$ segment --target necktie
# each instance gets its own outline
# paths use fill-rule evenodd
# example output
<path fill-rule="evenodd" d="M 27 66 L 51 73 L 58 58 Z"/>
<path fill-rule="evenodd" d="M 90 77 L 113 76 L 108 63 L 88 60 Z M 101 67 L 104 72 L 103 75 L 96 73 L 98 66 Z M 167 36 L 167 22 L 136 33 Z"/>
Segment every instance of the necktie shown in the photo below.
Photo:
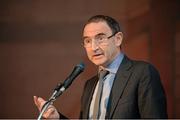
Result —
<path fill-rule="evenodd" d="M 108 73 L 109 72 L 105 70 L 101 70 L 103 71 L 100 71 L 99 76 L 99 83 L 96 96 L 95 99 L 94 105 L 93 114 L 92 118 L 94 119 L 98 119 L 99 118 L 100 106 L 101 99 L 103 88 L 104 78 Z"/>

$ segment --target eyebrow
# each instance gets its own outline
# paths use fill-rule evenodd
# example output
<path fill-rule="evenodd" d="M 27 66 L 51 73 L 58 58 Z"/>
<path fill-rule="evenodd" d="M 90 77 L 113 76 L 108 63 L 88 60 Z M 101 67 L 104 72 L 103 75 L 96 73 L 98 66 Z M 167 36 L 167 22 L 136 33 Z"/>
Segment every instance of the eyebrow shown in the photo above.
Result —
<path fill-rule="evenodd" d="M 99 33 L 94 36 L 96 37 L 102 35 L 107 35 L 104 33 Z M 90 38 L 88 36 L 84 36 L 83 39 L 88 38 Z"/>

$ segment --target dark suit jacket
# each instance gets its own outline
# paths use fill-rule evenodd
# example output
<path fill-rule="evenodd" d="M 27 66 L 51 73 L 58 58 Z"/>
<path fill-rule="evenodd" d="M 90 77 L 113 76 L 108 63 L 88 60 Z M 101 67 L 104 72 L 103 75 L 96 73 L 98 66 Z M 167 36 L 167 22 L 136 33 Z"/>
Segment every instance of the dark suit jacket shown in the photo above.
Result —
<path fill-rule="evenodd" d="M 165 93 L 163 87 L 161 83 L 159 74 L 155 68 L 151 65 L 148 63 L 140 61 L 135 61 L 131 60 L 125 56 L 117 72 L 110 95 L 108 106 L 106 114 L 106 118 L 110 119 L 129 118 L 167 118 L 166 104 L 166 100 Z M 82 98 L 80 118 L 88 118 L 90 105 L 95 88 L 98 79 L 97 75 L 86 82 L 83 93 Z"/>

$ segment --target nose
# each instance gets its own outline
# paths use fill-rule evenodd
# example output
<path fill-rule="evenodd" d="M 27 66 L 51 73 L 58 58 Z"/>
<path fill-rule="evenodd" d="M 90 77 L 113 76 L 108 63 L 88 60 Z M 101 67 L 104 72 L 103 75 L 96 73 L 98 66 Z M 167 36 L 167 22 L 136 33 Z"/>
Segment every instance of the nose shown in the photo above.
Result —
<path fill-rule="evenodd" d="M 98 43 L 96 41 L 92 41 L 92 45 L 91 46 L 92 50 L 97 50 L 99 47 Z"/>

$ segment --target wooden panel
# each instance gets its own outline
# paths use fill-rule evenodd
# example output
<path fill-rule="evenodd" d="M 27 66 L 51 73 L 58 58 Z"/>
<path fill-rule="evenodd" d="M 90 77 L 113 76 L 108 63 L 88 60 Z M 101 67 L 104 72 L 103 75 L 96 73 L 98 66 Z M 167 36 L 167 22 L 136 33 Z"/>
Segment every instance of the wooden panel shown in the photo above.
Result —
<path fill-rule="evenodd" d="M 180 82 L 180 46 L 179 48 L 180 44 L 180 21 L 177 21 L 176 26 L 176 27 L 175 44 L 174 42 L 175 46 L 175 61 L 174 68 L 175 66 L 175 71 L 174 76 L 175 74 L 174 80 L 175 78 L 174 85 L 175 89 L 174 90 L 175 97 L 175 101 L 174 101 L 176 105 L 175 108 L 175 114 L 176 118 L 180 118 L 180 86 L 179 88 Z"/>
<path fill-rule="evenodd" d="M 126 54 L 127 52 L 127 55 L 134 59 L 139 60 L 149 61 L 150 59 L 149 60 L 150 56 L 150 52 L 149 43 L 150 42 L 149 33 L 140 33 L 142 34 L 138 34 L 137 36 L 130 40 L 126 42 L 124 46 L 123 47 Z"/>

